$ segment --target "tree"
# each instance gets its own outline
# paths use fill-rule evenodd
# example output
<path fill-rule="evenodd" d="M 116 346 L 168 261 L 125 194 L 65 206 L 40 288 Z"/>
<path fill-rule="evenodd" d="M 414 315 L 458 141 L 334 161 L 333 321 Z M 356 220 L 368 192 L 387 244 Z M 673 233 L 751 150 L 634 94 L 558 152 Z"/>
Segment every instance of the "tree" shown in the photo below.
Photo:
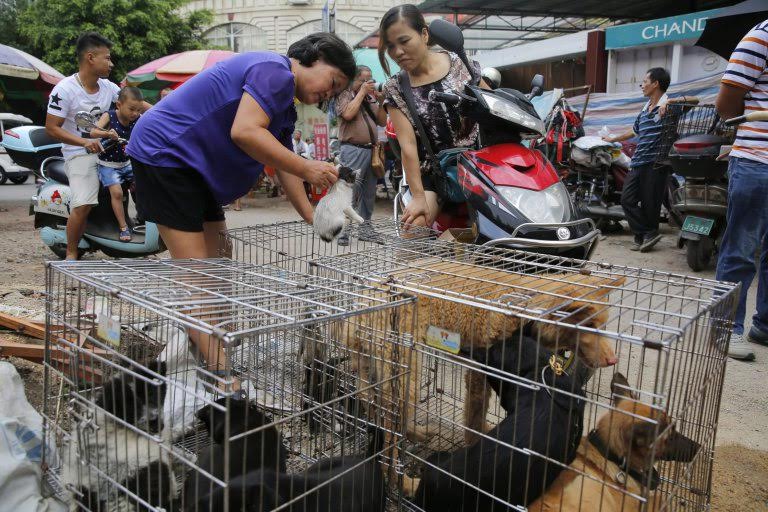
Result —
<path fill-rule="evenodd" d="M 26 51 L 29 49 L 20 39 L 18 21 L 19 13 L 23 11 L 27 6 L 29 0 L 0 0 L 0 44 L 4 44 Z"/>
<path fill-rule="evenodd" d="M 184 0 L 34 0 L 19 16 L 19 30 L 37 56 L 66 75 L 76 72 L 75 43 L 80 34 L 87 31 L 95 31 L 111 40 L 114 45 L 111 52 L 115 66 L 112 77 L 115 81 L 122 80 L 128 71 L 165 55 L 205 47 L 201 31 L 212 22 L 212 12 L 198 10 L 181 13 L 180 8 L 188 2 Z"/>

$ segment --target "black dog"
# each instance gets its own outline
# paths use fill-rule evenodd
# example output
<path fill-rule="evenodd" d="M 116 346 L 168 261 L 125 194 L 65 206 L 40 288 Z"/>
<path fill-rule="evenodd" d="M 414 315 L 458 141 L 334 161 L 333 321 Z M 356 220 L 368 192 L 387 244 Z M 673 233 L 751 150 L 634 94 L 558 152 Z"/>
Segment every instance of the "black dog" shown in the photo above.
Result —
<path fill-rule="evenodd" d="M 230 481 L 249 472 L 260 469 L 270 469 L 285 472 L 287 452 L 280 434 L 273 425 L 231 441 L 234 436 L 260 428 L 272 423 L 272 418 L 260 411 L 256 405 L 244 399 L 229 398 L 229 477 Z M 197 417 L 205 424 L 214 444 L 205 448 L 198 454 L 197 466 L 222 480 L 225 473 L 226 412 L 208 405 L 197 412 Z M 184 501 L 186 510 L 210 510 L 200 504 L 201 500 L 206 500 L 219 486 L 203 476 L 192 473 L 187 479 L 184 488 Z M 228 398 L 221 398 L 215 403 L 225 405 Z"/>
<path fill-rule="evenodd" d="M 385 512 L 385 482 L 380 461 L 373 455 L 382 452 L 384 433 L 372 427 L 373 434 L 365 457 L 355 456 L 336 457 L 320 460 L 302 473 L 288 474 L 270 469 L 261 469 L 233 479 L 230 483 L 229 508 L 224 508 L 224 489 L 218 488 L 199 503 L 202 510 L 211 510 L 219 512 L 266 512 L 287 504 L 283 510 L 293 512 Z M 292 502 L 304 493 L 309 494 Z"/>
<path fill-rule="evenodd" d="M 163 429 L 162 412 L 166 391 L 166 385 L 164 381 L 157 385 L 151 383 L 124 371 L 105 383 L 95 401 L 96 405 L 103 410 L 132 425 L 151 433 L 158 433 Z M 152 380 L 153 376 L 144 369 L 146 368 L 165 377 L 166 371 L 166 363 L 153 360 L 143 365 L 132 365 L 130 370 L 147 379 Z"/>
<path fill-rule="evenodd" d="M 100 430 L 88 439 L 88 449 L 92 450 L 91 461 L 103 470 L 108 467 L 119 468 L 122 476 L 121 484 L 141 499 L 158 507 L 167 509 L 172 502 L 173 474 L 168 464 L 160 460 L 160 451 L 150 449 L 150 440 L 108 417 L 97 415 Z M 98 408 L 128 424 L 150 433 L 159 433 L 163 427 L 162 411 L 166 392 L 166 384 L 164 380 L 157 384 L 149 382 L 155 378 L 150 371 L 165 377 L 166 363 L 153 360 L 140 365 L 132 365 L 104 383 L 94 402 Z M 93 511 L 112 510 L 146 510 L 133 499 L 123 495 L 106 498 L 99 493 L 99 480 L 92 482 L 92 489 L 81 485 L 79 501 Z"/>
<path fill-rule="evenodd" d="M 487 434 L 492 440 L 484 438 L 472 445 L 452 452 L 438 452 L 428 458 L 414 499 L 425 511 L 495 511 L 510 510 L 502 502 L 524 506 L 538 497 L 562 470 L 558 465 L 550 464 L 540 456 L 532 455 L 500 445 L 499 442 L 538 453 L 568 465 L 575 457 L 582 431 L 584 401 L 560 392 L 582 395 L 589 372 L 579 367 L 557 377 L 548 364 L 551 353 L 543 349 L 534 339 L 517 334 L 506 341 L 495 345 L 482 354 L 486 356 L 482 361 L 488 366 L 541 383 L 543 368 L 547 385 L 554 386 L 559 391 L 552 391 L 542 388 L 535 390 L 489 375 L 487 381 L 497 394 L 507 416 L 501 423 Z M 478 491 L 473 486 L 480 488 L 491 496 Z"/>

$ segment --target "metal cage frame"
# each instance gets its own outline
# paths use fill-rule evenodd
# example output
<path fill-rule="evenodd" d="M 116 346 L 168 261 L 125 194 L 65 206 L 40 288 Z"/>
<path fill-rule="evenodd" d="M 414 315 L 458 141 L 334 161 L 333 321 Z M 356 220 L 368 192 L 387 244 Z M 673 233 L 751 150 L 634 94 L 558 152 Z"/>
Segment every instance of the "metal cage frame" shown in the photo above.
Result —
<path fill-rule="evenodd" d="M 236 474 L 214 472 L 215 463 L 250 469 L 245 451 L 279 435 L 281 473 L 314 482 L 322 474 L 326 478 L 315 487 L 290 488 L 290 501 L 273 504 L 285 508 L 322 494 L 321 489 L 349 485 L 348 479 L 372 478 L 381 471 L 393 489 L 399 476 L 392 464 L 401 443 L 404 404 L 392 399 L 407 382 L 413 341 L 407 318 L 413 318 L 414 297 L 368 285 L 307 275 L 269 266 L 254 266 L 223 259 L 203 260 L 135 260 L 52 262 L 47 267 L 47 320 L 44 417 L 47 447 L 43 457 L 51 490 L 85 510 L 210 510 L 191 499 L 187 485 L 194 480 L 194 499 L 211 494 L 226 507 L 245 498 L 246 490 L 236 488 Z M 199 349 L 201 338 L 220 348 L 206 355 Z M 342 464 L 346 472 L 327 476 L 328 464 Z M 397 495 L 386 492 L 387 507 L 396 507 Z M 361 375 L 359 367 L 376 368 L 375 375 Z M 248 425 L 238 431 L 240 420 Z M 215 362 L 223 351 L 224 361 Z"/>

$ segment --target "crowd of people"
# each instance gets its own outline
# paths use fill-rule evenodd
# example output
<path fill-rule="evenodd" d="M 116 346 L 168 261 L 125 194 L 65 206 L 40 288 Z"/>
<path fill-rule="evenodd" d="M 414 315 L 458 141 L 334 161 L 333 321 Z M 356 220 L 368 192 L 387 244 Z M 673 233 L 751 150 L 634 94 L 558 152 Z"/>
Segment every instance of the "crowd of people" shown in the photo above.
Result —
<path fill-rule="evenodd" d="M 367 221 L 373 215 L 377 178 L 372 167 L 372 152 L 378 141 L 378 129 L 389 120 L 397 131 L 402 167 L 414 199 L 406 207 L 401 220 L 418 225 L 431 225 L 441 208 L 451 200 L 444 162 L 432 161 L 417 133 L 415 115 L 425 128 L 434 151 L 475 145 L 479 127 L 455 110 L 427 100 L 430 91 L 458 90 L 472 78 L 455 54 L 430 47 L 428 27 L 419 8 L 406 4 L 391 8 L 381 19 L 379 53 L 382 68 L 389 74 L 387 55 L 402 69 L 377 90 L 369 67 L 357 65 L 348 45 L 331 33 L 312 34 L 292 44 L 285 55 L 265 51 L 239 54 L 197 75 L 176 91 L 162 90 L 159 102 L 152 107 L 134 87 L 120 88 L 108 79 L 112 67 L 109 41 L 96 33 L 83 34 L 77 43 L 78 72 L 60 82 L 52 91 L 46 126 L 49 134 L 62 142 L 72 194 L 71 211 L 67 225 L 67 258 L 75 259 L 87 217 L 102 185 L 109 189 L 122 240 L 129 241 L 132 235 L 123 211 L 122 182 L 134 179 L 138 216 L 156 223 L 172 258 L 201 258 L 219 255 L 219 232 L 226 228 L 223 206 L 244 196 L 264 171 L 306 222 L 312 223 L 313 211 L 303 183 L 328 188 L 338 178 L 334 163 L 318 160 L 313 139 L 298 131 L 295 101 L 312 105 L 332 103 L 338 120 L 341 164 L 362 171 L 356 186 L 355 210 Z M 768 191 L 768 123 L 758 122 L 741 125 L 729 160 L 728 223 L 719 252 L 716 278 L 743 284 L 729 356 L 739 359 L 755 359 L 748 342 L 768 344 L 768 218 L 763 199 Z M 678 116 L 698 100 L 691 96 L 668 97 L 669 72 L 655 67 L 647 72 L 640 89 L 648 101 L 629 130 L 607 141 L 638 140 L 621 200 L 634 239 L 633 250 L 649 251 L 659 242 L 658 218 L 667 170 L 652 165 L 651 151 L 658 141 L 663 116 Z M 765 22 L 750 31 L 735 50 L 722 80 L 716 106 L 722 118 L 734 117 L 746 110 L 768 110 L 763 88 L 768 81 L 768 37 Z M 755 253 L 761 257 L 757 307 L 749 333 L 743 334 L 747 292 L 757 271 Z M 86 133 L 76 126 L 74 115 L 83 110 L 100 117 L 99 129 Z M 105 152 L 99 137 L 130 140 L 127 147 L 117 144 Z M 406 106 L 405 83 L 416 100 L 416 112 Z M 201 350 L 214 349 L 205 338 L 199 340 Z"/>

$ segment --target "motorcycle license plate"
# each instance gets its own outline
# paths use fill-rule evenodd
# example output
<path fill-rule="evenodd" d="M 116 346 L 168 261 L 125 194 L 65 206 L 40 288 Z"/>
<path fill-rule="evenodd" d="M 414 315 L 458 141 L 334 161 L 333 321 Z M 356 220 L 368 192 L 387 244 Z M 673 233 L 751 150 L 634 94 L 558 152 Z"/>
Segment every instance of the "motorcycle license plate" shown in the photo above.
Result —
<path fill-rule="evenodd" d="M 705 236 L 709 236 L 714 224 L 714 220 L 692 216 L 687 216 L 683 222 L 682 231 L 693 233 Z"/>

